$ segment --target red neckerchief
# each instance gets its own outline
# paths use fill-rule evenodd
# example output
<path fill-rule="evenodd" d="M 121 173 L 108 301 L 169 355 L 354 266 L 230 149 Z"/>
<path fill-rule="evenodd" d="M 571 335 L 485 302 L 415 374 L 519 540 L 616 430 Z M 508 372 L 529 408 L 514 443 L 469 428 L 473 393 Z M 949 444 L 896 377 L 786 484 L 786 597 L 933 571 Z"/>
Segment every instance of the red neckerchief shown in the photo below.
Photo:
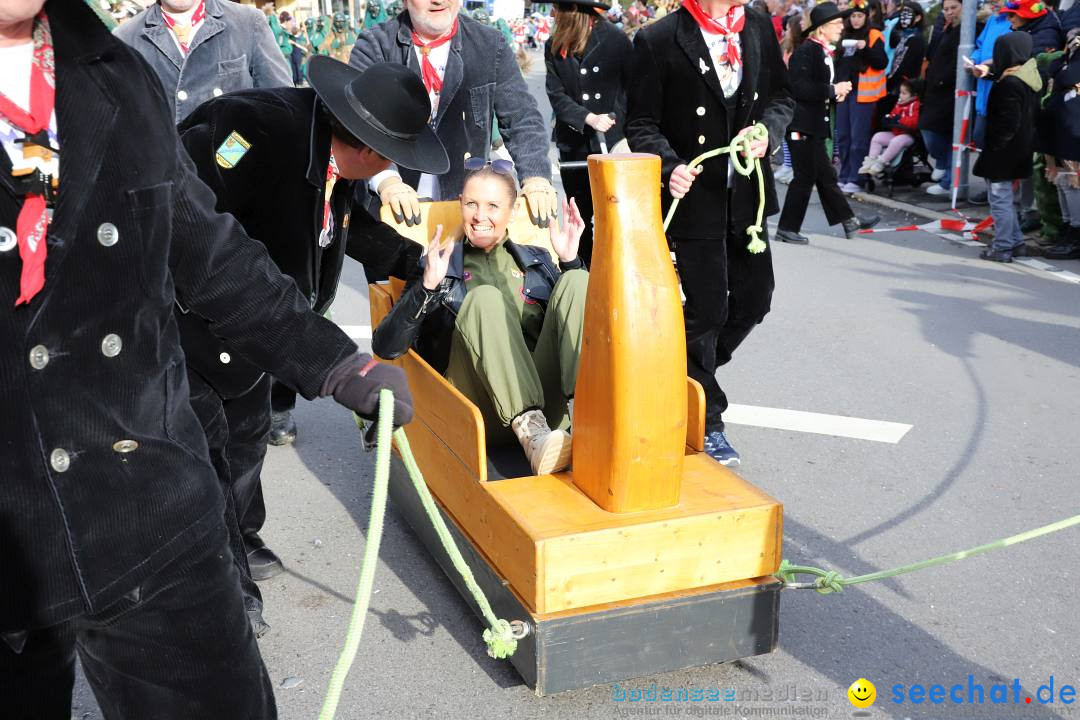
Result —
<path fill-rule="evenodd" d="M 189 43 L 184 40 L 190 40 L 191 38 L 181 39 L 175 29 L 176 21 L 171 15 L 162 10 L 162 14 L 164 22 L 177 38 L 178 43 L 182 51 L 186 55 L 189 48 Z M 188 28 L 192 29 L 205 19 L 205 0 L 200 0 L 199 4 L 192 14 Z"/>
<path fill-rule="evenodd" d="M 809 39 L 821 46 L 829 58 L 834 57 L 835 50 L 835 46 L 830 45 L 822 40 L 818 36 L 813 36 Z"/>
<path fill-rule="evenodd" d="M 30 76 L 30 108 L 28 113 L 0 93 L 0 114 L 8 123 L 28 136 L 48 130 L 53 112 L 55 99 L 55 62 L 50 27 L 44 10 L 33 21 L 33 63 Z M 47 203 L 44 194 L 32 193 L 26 195 L 17 220 L 16 232 L 21 262 L 20 293 L 15 305 L 27 303 L 45 286 L 46 236 L 48 224 Z"/>
<path fill-rule="evenodd" d="M 441 92 L 443 82 L 435 68 L 428 58 L 431 50 L 447 43 L 455 36 L 458 30 L 458 22 L 456 18 L 449 34 L 430 42 L 425 43 L 414 30 L 412 34 L 412 43 L 420 49 L 422 60 L 422 79 L 429 96 L 433 91 L 437 93 Z"/>
<path fill-rule="evenodd" d="M 686 8 L 691 15 L 703 30 L 709 33 L 725 36 L 736 35 L 743 29 L 745 22 L 745 8 L 741 5 L 733 5 L 722 18 L 713 18 L 705 14 L 698 0 L 683 0 L 682 7 Z M 737 69 L 742 64 L 738 46 L 729 39 L 727 46 L 727 55 L 728 63 L 733 69 Z"/>
<path fill-rule="evenodd" d="M 339 176 L 335 159 L 332 154 L 328 166 L 325 187 L 323 221 L 320 236 L 320 240 L 328 245 L 329 241 L 331 208 L 331 197 L 334 187 Z"/>

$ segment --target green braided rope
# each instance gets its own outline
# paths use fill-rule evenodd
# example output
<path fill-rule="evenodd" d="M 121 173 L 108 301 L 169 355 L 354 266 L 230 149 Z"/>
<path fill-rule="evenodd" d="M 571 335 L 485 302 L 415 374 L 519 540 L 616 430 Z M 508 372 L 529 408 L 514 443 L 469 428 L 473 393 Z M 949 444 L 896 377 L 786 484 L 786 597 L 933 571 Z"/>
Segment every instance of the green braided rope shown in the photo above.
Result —
<path fill-rule="evenodd" d="M 394 404 L 392 391 L 384 388 L 380 393 L 374 486 L 367 537 L 354 606 L 346 635 L 345 644 L 332 674 L 319 720 L 333 720 L 347 676 L 359 647 L 365 619 L 368 611 L 383 529 L 388 495 L 392 425 Z M 461 554 L 434 502 L 410 449 L 407 437 L 399 427 L 392 436 L 424 507 L 444 547 L 480 609 L 489 626 L 483 633 L 483 638 L 488 647 L 488 655 L 497 659 L 509 658 L 516 651 L 517 642 L 509 622 L 497 617 Z M 358 426 L 362 421 L 356 416 Z"/>
<path fill-rule="evenodd" d="M 387 501 L 391 443 L 390 438 L 393 425 L 393 392 L 384 388 L 380 393 L 380 402 L 377 429 L 377 442 L 375 476 L 367 538 L 354 606 L 346 635 L 345 645 L 333 671 L 319 720 L 333 720 L 345 681 L 358 649 L 369 605 L 382 534 Z"/>
<path fill-rule="evenodd" d="M 768 129 L 762 124 L 758 123 L 745 133 L 737 137 L 729 146 L 713 149 L 694 158 L 687 166 L 689 170 L 701 165 L 704 161 L 728 152 L 734 170 L 741 175 L 749 176 L 753 173 L 757 173 L 758 195 L 758 206 L 755 224 L 748 227 L 746 231 L 751 240 L 747 247 L 750 253 L 758 254 L 765 251 L 767 247 L 761 236 L 764 230 L 763 224 L 765 202 L 764 189 L 764 181 L 760 158 L 751 157 L 751 141 L 768 139 Z M 674 199 L 664 220 L 663 227 L 666 233 L 680 200 Z"/>
<path fill-rule="evenodd" d="M 826 571 L 815 567 L 795 565 L 784 559 L 775 575 L 787 586 L 794 589 L 812 589 L 821 594 L 840 593 L 845 586 L 885 579 L 923 569 L 953 562 L 994 550 L 1021 543 L 1045 535 L 1069 528 L 1080 524 L 1080 514 L 1072 517 L 969 549 L 890 569 L 844 579 L 837 571 Z M 796 575 L 814 575 L 816 579 L 808 583 L 794 583 Z"/>
<path fill-rule="evenodd" d="M 411 452 L 408 440 L 403 430 L 399 428 L 394 434 L 394 439 L 406 468 L 425 510 L 435 529 L 456 570 L 461 576 L 489 626 L 483 633 L 483 638 L 488 647 L 488 655 L 496 659 L 509 658 L 515 651 L 518 644 L 511 631 L 510 623 L 496 616 L 487 599 L 453 539 L 440 513 Z"/>

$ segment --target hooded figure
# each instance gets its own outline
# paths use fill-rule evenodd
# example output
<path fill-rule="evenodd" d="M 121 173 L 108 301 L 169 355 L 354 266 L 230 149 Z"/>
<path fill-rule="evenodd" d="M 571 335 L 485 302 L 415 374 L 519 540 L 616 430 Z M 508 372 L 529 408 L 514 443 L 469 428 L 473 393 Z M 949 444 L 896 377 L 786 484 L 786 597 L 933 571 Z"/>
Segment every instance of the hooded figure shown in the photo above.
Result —
<path fill-rule="evenodd" d="M 1031 58 L 1032 36 L 1025 32 L 1010 32 L 997 39 L 993 52 L 993 67 L 996 75 L 987 106 L 987 126 L 985 147 L 974 167 L 974 173 L 992 182 L 1025 178 L 1031 176 L 1036 122 L 1038 115 L 1038 94 L 1043 85 L 1035 60 Z"/>
<path fill-rule="evenodd" d="M 982 258 L 998 262 L 1011 262 L 1014 255 L 1023 252 L 1024 240 L 1013 206 L 1013 180 L 1028 178 L 1032 174 L 1035 131 L 1042 82 L 1035 60 L 1031 59 L 1032 39 L 1028 33 L 1015 31 L 1001 36 L 994 44 L 993 65 L 996 76 L 990 92 L 987 109 L 987 125 L 984 149 L 975 165 L 973 173 L 988 180 L 988 194 L 995 234 L 992 246 L 981 254 Z"/>

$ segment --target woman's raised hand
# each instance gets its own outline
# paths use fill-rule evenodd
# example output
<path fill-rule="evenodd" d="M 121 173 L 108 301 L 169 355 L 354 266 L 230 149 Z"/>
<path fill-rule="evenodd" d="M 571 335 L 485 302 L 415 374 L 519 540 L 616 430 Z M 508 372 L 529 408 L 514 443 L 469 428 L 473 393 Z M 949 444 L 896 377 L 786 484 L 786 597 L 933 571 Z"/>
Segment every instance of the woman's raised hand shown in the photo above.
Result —
<path fill-rule="evenodd" d="M 428 246 L 426 254 L 426 262 L 423 275 L 423 286 L 430 291 L 434 291 L 446 276 L 453 247 L 453 242 L 447 242 L 445 248 L 442 247 L 442 238 L 443 226 L 439 224 L 431 241 Z"/>
<path fill-rule="evenodd" d="M 564 199 L 562 203 L 562 216 L 565 221 L 561 230 L 557 227 L 557 223 L 553 223 L 549 226 L 550 240 L 552 247 L 562 262 L 570 262 L 577 258 L 580 239 L 585 229 L 585 223 L 575 201 L 572 197 L 568 202 Z"/>

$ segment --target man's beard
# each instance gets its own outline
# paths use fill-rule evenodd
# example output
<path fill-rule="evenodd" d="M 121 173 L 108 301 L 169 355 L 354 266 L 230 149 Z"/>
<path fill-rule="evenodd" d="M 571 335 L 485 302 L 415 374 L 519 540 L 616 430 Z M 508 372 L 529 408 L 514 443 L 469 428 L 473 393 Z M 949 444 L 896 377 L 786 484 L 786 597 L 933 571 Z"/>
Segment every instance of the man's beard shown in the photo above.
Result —
<path fill-rule="evenodd" d="M 410 16 L 414 29 L 421 33 L 430 37 L 439 37 L 447 33 L 453 24 L 454 16 L 447 12 L 448 20 L 440 27 L 434 26 L 410 12 Z"/>

